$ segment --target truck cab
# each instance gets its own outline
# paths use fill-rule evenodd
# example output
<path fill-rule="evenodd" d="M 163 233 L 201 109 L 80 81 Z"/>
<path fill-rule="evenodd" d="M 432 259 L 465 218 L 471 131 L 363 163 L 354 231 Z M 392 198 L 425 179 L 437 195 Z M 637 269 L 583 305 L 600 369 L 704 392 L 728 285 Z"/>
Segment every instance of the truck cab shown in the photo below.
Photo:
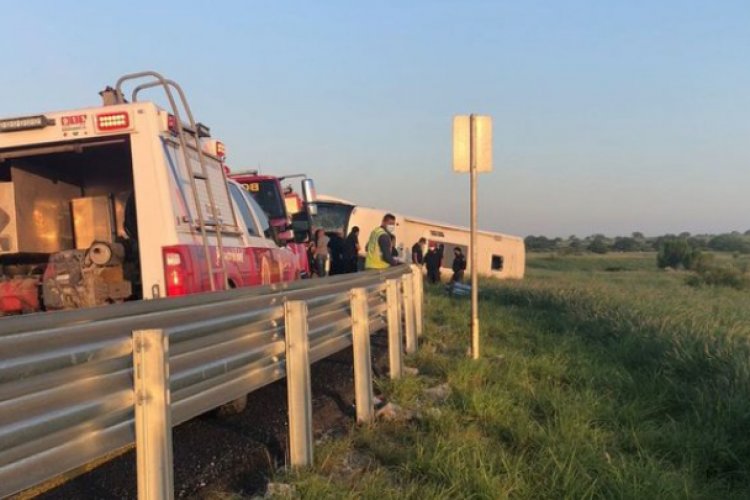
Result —
<path fill-rule="evenodd" d="M 302 277 L 307 277 L 310 273 L 306 242 L 310 238 L 309 229 L 301 231 L 294 229 L 293 222 L 302 215 L 306 215 L 309 207 L 314 201 L 314 191 L 311 180 L 302 175 L 286 176 L 279 177 L 268 175 L 259 175 L 256 170 L 234 173 L 230 173 L 230 178 L 237 182 L 241 187 L 261 208 L 267 217 L 274 237 L 281 246 L 285 246 L 294 254 L 298 266 L 302 271 Z M 292 190 L 290 186 L 283 190 L 281 182 L 290 177 L 305 177 L 303 184 L 303 193 L 305 200 Z"/>

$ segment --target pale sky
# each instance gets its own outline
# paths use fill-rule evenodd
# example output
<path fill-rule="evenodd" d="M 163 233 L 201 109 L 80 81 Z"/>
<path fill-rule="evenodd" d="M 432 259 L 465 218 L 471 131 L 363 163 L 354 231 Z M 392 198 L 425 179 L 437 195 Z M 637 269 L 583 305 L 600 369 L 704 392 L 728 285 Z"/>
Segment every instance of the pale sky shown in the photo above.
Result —
<path fill-rule="evenodd" d="M 750 28 L 750 1 L 549 1 L 225 2 L 69 2 L 0 0 L 3 24 L 3 71 L 0 80 L 0 117 L 96 105 L 98 91 L 124 73 L 154 68 L 183 84 L 195 113 L 227 145 L 230 167 L 260 167 L 265 174 L 306 173 L 316 179 L 318 191 L 398 212 L 459 224 L 468 224 L 468 176 L 451 173 L 450 124 L 453 114 L 490 114 L 494 121 L 494 172 L 480 176 L 480 226 L 517 235 L 568 235 L 722 231 L 750 229 Z"/>

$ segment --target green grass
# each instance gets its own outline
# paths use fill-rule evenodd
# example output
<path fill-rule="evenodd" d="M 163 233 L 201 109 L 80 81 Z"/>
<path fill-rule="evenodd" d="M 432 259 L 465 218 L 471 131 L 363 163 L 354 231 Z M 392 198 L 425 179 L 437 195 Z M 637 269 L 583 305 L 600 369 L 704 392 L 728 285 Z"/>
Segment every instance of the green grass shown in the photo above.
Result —
<path fill-rule="evenodd" d="M 483 281 L 481 304 L 482 360 L 467 360 L 469 301 L 448 297 L 438 288 L 428 290 L 425 332 L 419 352 L 408 362 L 420 368 L 420 375 L 395 382 L 379 380 L 380 388 L 389 400 L 419 412 L 421 417 L 409 423 L 380 422 L 371 427 L 353 428 L 348 436 L 316 447 L 316 467 L 298 474 L 280 474 L 275 480 L 292 482 L 303 498 L 750 498 L 750 291 L 686 287 L 684 273 L 656 271 L 654 253 L 626 256 L 530 257 L 528 277 L 520 282 Z M 423 389 L 448 381 L 454 392 L 445 402 L 433 403 L 423 396 Z"/>

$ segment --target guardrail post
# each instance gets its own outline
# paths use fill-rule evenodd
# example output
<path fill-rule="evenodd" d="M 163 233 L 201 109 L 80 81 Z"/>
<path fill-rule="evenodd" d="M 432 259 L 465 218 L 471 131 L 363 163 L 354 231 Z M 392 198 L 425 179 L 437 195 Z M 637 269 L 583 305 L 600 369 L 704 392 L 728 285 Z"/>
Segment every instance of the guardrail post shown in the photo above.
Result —
<path fill-rule="evenodd" d="M 422 267 L 415 265 L 411 265 L 412 272 L 412 276 L 414 288 L 414 304 L 415 326 L 417 338 L 423 335 L 423 311 L 424 303 L 423 280 Z"/>
<path fill-rule="evenodd" d="M 417 351 L 417 340 L 415 324 L 414 309 L 414 295 L 413 276 L 410 274 L 405 274 L 402 277 L 404 319 L 406 343 L 406 352 L 411 354 Z"/>
<path fill-rule="evenodd" d="M 287 384 L 289 429 L 289 454 L 291 466 L 295 468 L 310 466 L 313 462 L 312 406 L 311 397 L 311 385 L 307 312 L 307 304 L 303 301 L 287 301 L 284 305 Z"/>
<path fill-rule="evenodd" d="M 402 374 L 402 355 L 403 343 L 401 325 L 401 320 L 399 310 L 400 294 L 399 281 L 396 279 L 388 279 L 386 283 L 387 314 L 388 336 L 389 362 L 390 379 L 400 378 Z"/>
<path fill-rule="evenodd" d="M 171 407 L 169 383 L 169 347 L 167 335 L 160 329 L 138 330 L 133 332 L 133 354 L 135 405 L 135 425 L 137 468 L 137 490 L 139 500 L 161 500 L 174 498 Z"/>
<path fill-rule="evenodd" d="M 366 289 L 362 288 L 356 288 L 351 290 L 352 343 L 353 347 L 355 398 L 356 417 L 358 423 L 371 423 L 374 418 L 374 401 L 372 387 L 372 374 L 370 348 L 369 316 L 368 299 Z"/>

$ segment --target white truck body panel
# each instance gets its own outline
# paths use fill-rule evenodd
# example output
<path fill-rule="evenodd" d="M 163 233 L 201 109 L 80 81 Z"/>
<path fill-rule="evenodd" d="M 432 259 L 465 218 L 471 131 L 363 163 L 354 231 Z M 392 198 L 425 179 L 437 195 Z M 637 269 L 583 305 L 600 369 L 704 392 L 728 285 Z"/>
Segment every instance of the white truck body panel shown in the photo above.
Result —
<path fill-rule="evenodd" d="M 294 275 L 293 263 L 274 242 L 265 237 L 249 235 L 236 214 L 235 201 L 230 196 L 222 160 L 206 149 L 216 140 L 201 140 L 198 146 L 190 135 L 186 137 L 190 165 L 186 165 L 185 157 L 176 134 L 168 129 L 169 115 L 151 102 L 130 103 L 49 113 L 45 113 L 47 126 L 25 130 L 0 130 L 0 160 L 19 161 L 19 156 L 53 155 L 59 152 L 68 154 L 116 143 L 126 143 L 129 147 L 137 219 L 138 243 L 143 298 L 156 298 L 166 294 L 164 247 L 183 245 L 201 248 L 190 251 L 200 256 L 204 255 L 199 219 L 190 179 L 194 175 L 205 227 L 210 255 L 202 258 L 202 267 L 210 257 L 214 270 L 215 282 L 223 288 L 216 223 L 220 224 L 224 260 L 233 264 L 237 273 L 255 273 L 255 257 L 246 251 L 250 247 L 269 250 L 256 260 L 259 267 L 269 268 L 280 281 Z M 15 219 L 4 222 L 0 215 L 0 255 L 22 251 L 13 236 L 17 231 Z M 0 179 L 1 210 L 7 214 L 12 203 L 13 182 L 4 182 Z M 117 200 L 118 235 L 124 236 L 122 225 L 124 201 Z M 206 185 L 211 187 L 218 218 L 214 219 Z M 206 175 L 202 174 L 196 146 L 203 152 Z M 95 167 L 106 181 L 108 174 L 106 162 Z M 84 185 L 87 181 L 81 180 L 78 190 L 99 194 L 95 189 Z M 115 126 L 113 130 L 103 130 L 101 126 Z M 0 120 L 1 125 L 3 121 L 13 126 L 13 120 Z M 56 248 L 48 252 L 60 251 L 68 248 Z"/>

